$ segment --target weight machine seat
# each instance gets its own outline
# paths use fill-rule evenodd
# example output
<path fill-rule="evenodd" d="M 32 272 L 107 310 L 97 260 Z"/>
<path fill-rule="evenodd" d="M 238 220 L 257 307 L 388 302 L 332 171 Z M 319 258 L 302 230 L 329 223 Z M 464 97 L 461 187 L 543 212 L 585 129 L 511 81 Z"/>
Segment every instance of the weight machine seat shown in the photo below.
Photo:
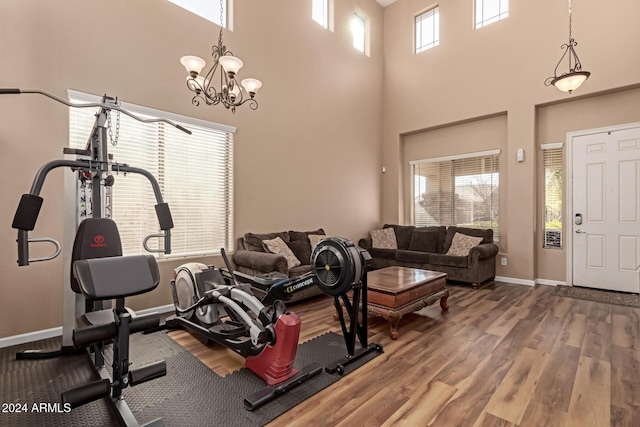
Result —
<path fill-rule="evenodd" d="M 70 284 L 73 291 L 77 293 L 83 293 L 81 288 L 74 274 L 74 263 L 79 260 L 87 259 L 111 257 L 118 257 L 122 256 L 122 248 L 121 241 L 116 223 L 112 220 L 108 218 L 88 218 L 80 223 L 74 241 L 71 263 L 71 282 Z"/>
<path fill-rule="evenodd" d="M 158 286 L 160 277 L 157 263 L 153 255 L 136 255 L 134 256 L 120 256 L 79 260 L 73 263 L 74 273 L 82 294 L 93 300 L 115 299 L 149 292 Z"/>

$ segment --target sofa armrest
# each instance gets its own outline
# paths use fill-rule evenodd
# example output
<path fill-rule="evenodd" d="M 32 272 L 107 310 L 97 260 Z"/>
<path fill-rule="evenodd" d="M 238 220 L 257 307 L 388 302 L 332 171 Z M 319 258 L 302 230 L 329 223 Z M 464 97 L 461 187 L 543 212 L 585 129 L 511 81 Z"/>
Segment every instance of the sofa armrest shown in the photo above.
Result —
<path fill-rule="evenodd" d="M 475 246 L 471 249 L 469 253 L 470 260 L 477 260 L 484 259 L 496 256 L 499 250 L 498 246 L 494 243 L 486 243 Z"/>
<path fill-rule="evenodd" d="M 233 260 L 236 265 L 265 273 L 277 271 L 288 276 L 289 270 L 286 259 L 281 255 L 270 253 L 247 250 L 236 250 L 233 255 Z"/>
<path fill-rule="evenodd" d="M 363 237 L 365 238 L 361 238 L 358 242 L 358 246 L 362 248 L 367 250 L 372 248 L 372 241 L 371 237 Z"/>

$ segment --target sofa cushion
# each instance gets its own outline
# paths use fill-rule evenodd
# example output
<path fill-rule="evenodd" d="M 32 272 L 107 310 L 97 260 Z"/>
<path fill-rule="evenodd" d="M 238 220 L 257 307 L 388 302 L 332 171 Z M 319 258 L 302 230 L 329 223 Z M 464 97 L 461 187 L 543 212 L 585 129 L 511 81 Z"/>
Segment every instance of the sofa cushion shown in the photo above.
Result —
<path fill-rule="evenodd" d="M 447 226 L 427 226 L 425 227 L 416 227 L 416 230 L 425 231 L 436 231 L 438 234 L 436 245 L 436 250 L 435 252 L 440 254 L 445 253 L 444 249 L 445 245 L 445 241 L 447 232 Z"/>
<path fill-rule="evenodd" d="M 483 237 L 475 237 L 460 233 L 455 233 L 449 248 L 446 255 L 459 256 L 468 256 L 471 249 L 476 246 L 482 241 Z"/>
<path fill-rule="evenodd" d="M 289 277 L 293 278 L 308 273 L 311 269 L 310 264 L 305 264 L 307 265 L 301 265 L 294 267 L 289 270 Z"/>
<path fill-rule="evenodd" d="M 402 225 L 388 224 L 383 225 L 383 229 L 389 228 L 393 228 L 395 232 L 397 244 L 397 249 L 409 249 L 410 242 L 412 237 L 412 233 L 416 226 L 410 225 L 406 226 Z"/>
<path fill-rule="evenodd" d="M 417 251 L 433 253 L 437 253 L 438 231 L 430 231 L 426 230 L 415 229 L 412 233 L 411 241 L 409 247 L 409 251 Z"/>
<path fill-rule="evenodd" d="M 309 237 L 310 243 L 310 248 L 312 254 L 313 252 L 320 241 L 327 238 L 333 236 L 325 235 L 321 235 L 311 234 L 307 237 Z"/>
<path fill-rule="evenodd" d="M 271 240 L 279 236 L 284 242 L 289 242 L 290 238 L 288 232 L 276 232 L 274 233 L 261 234 L 247 233 L 244 235 L 245 247 L 249 250 L 265 252 L 263 245 L 263 240 Z"/>
<path fill-rule="evenodd" d="M 395 255 L 397 251 L 398 250 L 392 249 L 391 249 L 369 248 L 368 251 L 372 258 L 378 258 L 382 259 L 395 260 Z"/>
<path fill-rule="evenodd" d="M 401 262 L 415 263 L 420 264 L 424 264 L 428 263 L 430 254 L 426 252 L 417 251 L 409 250 L 397 250 L 396 253 L 395 260 Z"/>
<path fill-rule="evenodd" d="M 387 228 L 385 229 L 381 229 L 373 230 L 370 232 L 372 240 L 372 247 L 376 248 L 387 249 L 398 249 L 398 246 L 396 238 L 396 234 L 392 228 Z"/>
<path fill-rule="evenodd" d="M 468 256 L 455 256 L 440 254 L 430 254 L 429 259 L 429 264 L 437 266 L 457 267 L 462 268 L 468 268 Z"/>
<path fill-rule="evenodd" d="M 307 241 L 302 241 L 302 240 L 286 242 L 286 245 L 289 247 L 296 257 L 301 263 L 301 265 L 309 265 L 311 256 L 311 246 L 307 237 Z"/>
<path fill-rule="evenodd" d="M 477 229 L 462 227 L 452 226 L 448 226 L 446 233 L 446 237 L 444 247 L 444 253 L 448 252 L 450 246 L 454 236 L 456 233 L 460 233 L 466 235 L 477 237 L 482 237 L 480 244 L 487 243 L 493 243 L 493 229 Z"/>
<path fill-rule="evenodd" d="M 265 249 L 272 253 L 284 256 L 287 262 L 289 269 L 300 265 L 301 263 L 299 259 L 295 256 L 292 250 L 288 247 L 286 242 L 284 242 L 282 238 L 278 237 L 270 240 L 264 240 L 263 242 Z"/>
<path fill-rule="evenodd" d="M 325 231 L 321 228 L 320 229 L 312 231 L 290 231 L 288 232 L 290 239 L 290 241 L 305 241 L 309 244 L 309 235 L 326 235 Z"/>

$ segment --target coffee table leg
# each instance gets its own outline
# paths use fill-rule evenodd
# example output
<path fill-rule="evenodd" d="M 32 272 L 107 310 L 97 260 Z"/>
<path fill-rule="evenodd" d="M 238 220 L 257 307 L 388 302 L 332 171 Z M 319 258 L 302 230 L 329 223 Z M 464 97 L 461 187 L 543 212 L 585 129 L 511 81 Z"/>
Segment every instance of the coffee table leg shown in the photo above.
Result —
<path fill-rule="evenodd" d="M 392 312 L 388 314 L 388 318 L 390 329 L 390 335 L 391 339 L 396 340 L 398 339 L 399 335 L 398 329 L 398 325 L 402 317 L 402 316 Z"/>
<path fill-rule="evenodd" d="M 440 299 L 440 304 L 442 311 L 448 311 L 449 307 L 449 306 L 447 301 L 449 296 L 449 292 L 450 291 L 446 290 L 445 291 L 441 298 Z"/>

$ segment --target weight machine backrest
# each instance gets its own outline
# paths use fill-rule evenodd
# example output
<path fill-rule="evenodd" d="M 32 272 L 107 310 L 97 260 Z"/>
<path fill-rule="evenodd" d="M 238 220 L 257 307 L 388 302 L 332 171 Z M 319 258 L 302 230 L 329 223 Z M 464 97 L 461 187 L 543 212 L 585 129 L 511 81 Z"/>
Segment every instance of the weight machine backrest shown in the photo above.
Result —
<path fill-rule="evenodd" d="M 83 293 L 83 290 L 75 276 L 74 271 L 74 263 L 79 260 L 122 256 L 122 248 L 121 241 L 116 223 L 112 220 L 107 218 L 86 218 L 79 226 L 74 241 L 71 264 L 70 284 L 73 291 L 77 293 Z"/>

